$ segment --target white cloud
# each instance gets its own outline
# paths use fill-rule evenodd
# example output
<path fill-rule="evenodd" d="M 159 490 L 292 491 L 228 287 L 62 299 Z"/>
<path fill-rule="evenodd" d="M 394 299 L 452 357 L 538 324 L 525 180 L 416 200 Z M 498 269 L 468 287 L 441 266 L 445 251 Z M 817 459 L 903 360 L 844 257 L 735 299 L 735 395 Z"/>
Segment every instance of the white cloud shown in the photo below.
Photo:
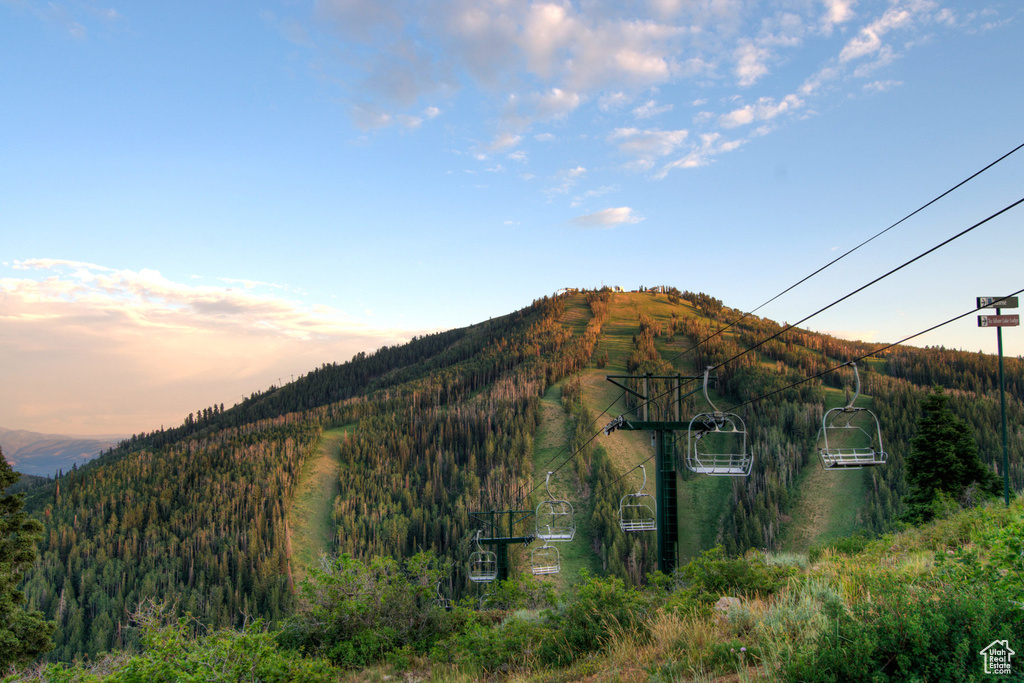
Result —
<path fill-rule="evenodd" d="M 672 154 L 683 145 L 690 133 L 686 130 L 645 130 L 634 128 L 619 128 L 614 131 L 609 139 L 616 145 L 620 152 L 633 158 L 633 167 L 640 170 L 646 170 L 652 167 L 657 158 Z"/>
<path fill-rule="evenodd" d="M 508 133 L 504 133 L 499 135 L 492 141 L 488 147 L 489 150 L 493 152 L 500 152 L 518 146 L 522 140 L 521 136 Z"/>
<path fill-rule="evenodd" d="M 760 47 L 749 41 L 744 41 L 736 50 L 734 54 L 736 64 L 735 71 L 740 86 L 746 87 L 752 85 L 763 76 L 770 73 L 766 63 L 771 54 L 767 49 Z"/>
<path fill-rule="evenodd" d="M 882 38 L 891 31 L 908 27 L 913 24 L 921 13 L 934 8 L 935 4 L 926 0 L 911 0 L 904 5 L 892 7 L 879 18 L 861 29 L 857 36 L 849 41 L 840 53 L 839 62 L 844 63 L 876 53 L 883 49 Z"/>
<path fill-rule="evenodd" d="M 585 167 L 577 166 L 572 168 L 561 171 L 556 175 L 557 184 L 547 189 L 546 193 L 550 195 L 561 194 L 566 194 L 587 172 Z"/>
<path fill-rule="evenodd" d="M 682 157 L 663 166 L 655 176 L 659 179 L 663 178 L 671 171 L 677 169 L 690 169 L 702 167 L 710 163 L 714 156 L 735 150 L 745 144 L 746 140 L 726 140 L 720 133 L 706 133 L 700 135 L 697 141 L 689 147 L 688 152 Z"/>
<path fill-rule="evenodd" d="M 826 11 L 822 21 L 822 26 L 824 31 L 829 34 L 835 26 L 851 20 L 854 16 L 853 7 L 853 2 L 850 0 L 824 0 Z"/>
<path fill-rule="evenodd" d="M 903 85 L 903 81 L 893 80 L 886 80 L 884 81 L 875 81 L 864 85 L 864 91 L 871 93 L 876 93 L 885 92 L 899 86 Z"/>
<path fill-rule="evenodd" d="M 620 225 L 638 223 L 644 219 L 635 215 L 630 207 L 617 207 L 602 210 L 595 213 L 589 214 L 575 218 L 572 222 L 579 226 L 589 228 L 613 228 Z"/>
<path fill-rule="evenodd" d="M 127 317 L 142 327 L 212 332 L 229 328 L 239 331 L 257 329 L 277 335 L 301 339 L 351 333 L 359 326 L 339 311 L 323 307 L 315 307 L 255 291 L 269 287 L 265 283 L 249 280 L 220 278 L 230 284 L 238 283 L 242 288 L 204 285 L 190 285 L 171 281 L 155 270 L 144 268 L 137 271 L 111 268 L 89 263 L 48 259 L 29 259 L 15 262 L 15 269 L 50 272 L 46 279 L 16 278 L 0 278 L 0 290 L 5 298 L 4 317 L 9 320 L 21 318 L 27 311 L 19 306 L 29 303 L 51 312 L 66 305 L 79 306 L 84 310 L 116 317 Z"/>
<path fill-rule="evenodd" d="M 440 113 L 435 106 L 425 110 L 417 102 L 447 98 L 451 123 L 464 119 L 453 109 L 464 100 L 451 97 L 460 89 L 491 100 L 494 119 L 482 122 L 527 152 L 529 142 L 552 141 L 550 134 L 532 135 L 531 128 L 542 122 L 562 124 L 590 108 L 609 127 L 621 126 L 624 113 L 644 121 L 669 112 L 682 101 L 702 109 L 692 119 L 695 136 L 745 127 L 750 138 L 774 130 L 781 117 L 813 112 L 814 99 L 840 90 L 855 91 L 854 79 L 872 80 L 867 92 L 893 81 L 877 72 L 914 47 L 917 28 L 978 26 L 983 20 L 981 10 L 961 18 L 934 0 L 894 0 L 871 4 L 854 0 L 784 0 L 760 4 L 745 0 L 652 0 L 646 3 L 614 3 L 603 0 L 582 4 L 565 0 L 458 0 L 432 5 L 430 13 L 410 0 L 316 0 L 309 35 L 332 68 L 324 68 L 329 82 L 343 84 L 354 122 L 365 130 L 401 124 L 413 128 Z M 703 92 L 730 82 L 742 89 L 759 86 L 761 97 L 751 104 L 713 107 Z M 809 62 L 796 52 L 812 41 L 814 57 L 800 87 L 790 94 L 774 90 L 773 73 L 784 64 L 787 75 Z M 687 155 L 687 166 L 708 162 L 705 146 L 696 145 Z M 636 165 L 649 168 L 658 155 L 634 155 Z M 494 151 L 511 149 L 498 140 L 487 149 Z M 897 32 L 907 34 L 899 44 L 893 39 Z M 832 58 L 819 58 L 822 50 L 831 51 Z M 468 138 L 487 138 L 473 130 Z M 716 154 L 727 150 L 715 145 Z"/>
<path fill-rule="evenodd" d="M 599 109 L 605 112 L 620 109 L 628 105 L 632 98 L 620 91 L 615 92 L 606 93 L 601 96 L 598 102 Z"/>
<path fill-rule="evenodd" d="M 553 88 L 546 93 L 535 93 L 532 98 L 535 109 L 541 119 L 546 120 L 565 117 L 579 106 L 582 98 L 576 93 L 566 91 L 559 88 Z"/>
<path fill-rule="evenodd" d="M 640 119 L 647 119 L 670 111 L 674 108 L 672 104 L 659 104 L 654 100 L 649 100 L 641 106 L 633 109 L 633 115 Z"/>
<path fill-rule="evenodd" d="M 784 113 L 791 113 L 803 106 L 803 101 L 794 94 L 789 94 L 777 103 L 773 98 L 761 97 L 756 104 L 745 106 L 728 113 L 719 118 L 719 125 L 727 129 L 734 128 L 756 122 L 769 121 Z"/>

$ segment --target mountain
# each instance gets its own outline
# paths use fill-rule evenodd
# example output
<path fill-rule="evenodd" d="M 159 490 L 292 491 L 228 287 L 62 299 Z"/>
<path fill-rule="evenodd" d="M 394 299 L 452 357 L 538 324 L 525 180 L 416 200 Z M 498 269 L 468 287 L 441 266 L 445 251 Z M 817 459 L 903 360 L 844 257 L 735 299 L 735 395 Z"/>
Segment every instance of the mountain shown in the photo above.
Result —
<path fill-rule="evenodd" d="M 618 523 L 620 500 L 642 487 L 641 463 L 653 481 L 651 435 L 635 430 L 601 431 L 617 415 L 635 415 L 637 404 L 606 376 L 652 374 L 650 395 L 669 396 L 663 374 L 698 378 L 712 365 L 718 378 L 707 397 L 744 421 L 753 459 L 750 477 L 708 477 L 686 469 L 687 430 L 675 431 L 680 564 L 717 544 L 732 554 L 754 548 L 805 550 L 811 544 L 859 530 L 870 534 L 889 529 L 903 508 L 905 454 L 916 424 L 919 400 L 934 386 L 946 387 L 952 409 L 972 428 L 986 464 L 1001 463 L 997 363 L 988 355 L 847 341 L 744 315 L 706 294 L 661 287 L 640 292 L 569 291 L 484 323 L 419 338 L 312 370 L 290 384 L 254 394 L 236 407 L 213 406 L 187 417 L 180 427 L 132 436 L 75 471 L 26 492 L 26 507 L 47 527 L 37 564 L 23 585 L 29 604 L 58 622 L 53 658 L 62 660 L 132 646 L 138 634 L 126 625 L 139 603 L 155 599 L 207 626 L 238 626 L 257 615 L 275 623 L 294 608 L 296 585 L 320 552 L 399 557 L 430 549 L 450 570 L 442 591 L 452 597 L 472 596 L 480 586 L 466 580 L 477 531 L 519 537 L 534 534 L 532 513 L 549 495 L 572 503 L 578 525 L 574 542 L 560 544 L 562 572 L 545 579 L 560 589 L 587 571 L 641 584 L 657 564 L 655 534 L 622 533 Z M 881 468 L 823 473 L 815 445 L 824 410 L 846 404 L 854 380 L 846 362 L 860 358 L 861 400 L 878 416 L 889 461 Z M 1024 368 L 1018 359 L 1006 359 L 1010 424 L 1023 420 Z M 680 410 L 686 419 L 710 409 L 699 381 L 688 381 Z M 1024 486 L 1024 432 L 1011 434 L 1012 487 Z M 531 548 L 508 549 L 513 575 L 529 569 Z M 670 416 L 675 406 L 665 397 L 650 408 L 654 415 Z M 489 511 L 522 510 L 511 529 L 505 516 L 492 521 Z"/>
<path fill-rule="evenodd" d="M 74 466 L 81 465 L 93 458 L 101 452 L 114 446 L 124 437 L 112 436 L 90 437 L 44 434 L 21 430 L 0 429 L 0 446 L 6 459 L 16 471 L 37 476 L 54 476 L 59 470 L 68 471 Z"/>

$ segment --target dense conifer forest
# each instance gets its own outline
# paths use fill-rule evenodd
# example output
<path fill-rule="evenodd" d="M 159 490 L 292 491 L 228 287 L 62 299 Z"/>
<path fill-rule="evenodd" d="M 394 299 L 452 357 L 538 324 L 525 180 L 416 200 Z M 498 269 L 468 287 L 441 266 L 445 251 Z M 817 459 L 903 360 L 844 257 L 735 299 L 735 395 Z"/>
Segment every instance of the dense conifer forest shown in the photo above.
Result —
<path fill-rule="evenodd" d="M 316 454 L 322 431 L 345 426 L 331 517 L 335 532 L 327 553 L 402 559 L 430 550 L 445 567 L 443 589 L 453 599 L 474 595 L 465 575 L 479 511 L 535 507 L 546 472 L 558 468 L 558 489 L 575 502 L 585 534 L 576 540 L 586 556 L 558 586 L 571 585 L 584 565 L 633 587 L 644 586 L 656 563 L 653 538 L 618 530 L 619 499 L 638 486 L 634 467 L 651 457 L 650 440 L 600 434 L 603 424 L 636 406 L 614 392 L 605 374 L 700 374 L 715 365 L 714 401 L 745 419 L 755 460 L 751 476 L 711 483 L 679 466 L 686 501 L 700 501 L 702 510 L 680 509 L 688 524 L 701 512 L 707 520 L 691 529 L 694 546 L 683 560 L 720 544 L 730 557 L 756 550 L 786 551 L 787 532 L 804 498 L 808 469 L 819 467 L 814 445 L 825 409 L 844 403 L 853 383 L 847 361 L 858 360 L 863 395 L 878 416 L 889 458 L 885 466 L 842 474 L 863 491 L 854 509 L 840 511 L 855 529 L 872 536 L 894 529 L 905 510 L 905 458 L 915 433 L 922 398 L 936 386 L 945 389 L 952 411 L 972 429 L 982 461 L 1002 478 L 997 365 L 993 356 L 938 348 L 892 347 L 845 341 L 736 312 L 712 296 L 660 287 L 640 292 L 589 291 L 542 298 L 521 311 L 467 328 L 429 335 L 312 370 L 292 383 L 253 394 L 235 407 L 212 406 L 188 415 L 179 427 L 137 435 L 57 479 L 23 482 L 27 510 L 45 526 L 37 563 L 22 583 L 28 604 L 57 623 L 50 659 L 64 661 L 140 645 L 128 618 L 145 599 L 163 600 L 174 614 L 190 614 L 195 628 L 241 627 L 256 617 L 281 624 L 301 603 L 288 528 L 291 503 L 303 465 Z M 1006 359 L 1012 489 L 1024 488 L 1024 368 L 1020 359 Z M 551 462 L 538 462 L 538 435 L 553 428 L 560 446 Z M 685 415 L 707 409 L 699 391 L 683 401 Z M 527 553 L 512 551 L 513 572 L 524 570 Z M 681 464 L 686 434 L 675 441 Z M 821 528 L 821 541 L 835 531 Z"/>

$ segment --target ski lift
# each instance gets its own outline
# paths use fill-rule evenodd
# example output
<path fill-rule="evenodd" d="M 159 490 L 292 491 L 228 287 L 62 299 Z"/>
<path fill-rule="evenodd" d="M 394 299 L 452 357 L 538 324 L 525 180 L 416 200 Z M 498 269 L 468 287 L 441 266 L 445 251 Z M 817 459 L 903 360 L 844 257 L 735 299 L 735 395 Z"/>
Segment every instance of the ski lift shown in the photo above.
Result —
<path fill-rule="evenodd" d="M 855 385 L 855 393 L 846 406 L 831 409 L 823 415 L 822 426 L 819 432 L 817 447 L 824 469 L 854 469 L 885 464 L 887 455 L 882 446 L 880 426 L 877 417 L 869 409 L 853 406 L 860 392 L 860 381 L 856 363 L 851 362 L 854 371 Z"/>
<path fill-rule="evenodd" d="M 449 612 L 452 608 L 451 601 L 442 594 L 441 589 L 441 581 L 438 581 L 436 588 L 437 597 L 433 601 L 434 606 Z"/>
<path fill-rule="evenodd" d="M 534 548 L 531 552 L 531 570 L 534 575 L 546 575 L 558 573 L 560 570 L 560 556 L 557 547 L 550 545 L 545 541 L 545 545 Z"/>
<path fill-rule="evenodd" d="M 537 507 L 535 516 L 536 524 L 536 536 L 546 542 L 551 541 L 565 542 L 573 540 L 575 532 L 575 523 L 572 505 L 568 501 L 554 499 L 550 491 L 549 483 L 552 472 L 548 472 L 545 484 L 549 500 L 542 501 Z"/>
<path fill-rule="evenodd" d="M 752 454 L 747 452 L 747 435 L 744 422 L 738 415 L 719 411 L 710 399 L 708 392 L 709 374 L 712 368 L 708 367 L 705 372 L 703 390 L 706 401 L 714 411 L 696 415 L 689 424 L 686 461 L 688 469 L 696 473 L 718 476 L 749 476 L 751 470 L 753 458 Z"/>
<path fill-rule="evenodd" d="M 640 465 L 643 475 L 643 483 L 638 492 L 625 495 L 620 501 L 619 515 L 620 527 L 623 532 L 639 532 L 656 530 L 656 499 L 651 494 L 642 493 L 647 481 L 646 472 L 644 466 Z"/>
<path fill-rule="evenodd" d="M 478 583 L 485 583 L 492 582 L 497 579 L 498 572 L 497 563 L 497 557 L 495 553 L 491 551 L 483 550 L 480 544 L 480 536 L 481 532 L 479 529 L 475 538 L 478 550 L 471 553 L 469 561 L 469 580 Z"/>

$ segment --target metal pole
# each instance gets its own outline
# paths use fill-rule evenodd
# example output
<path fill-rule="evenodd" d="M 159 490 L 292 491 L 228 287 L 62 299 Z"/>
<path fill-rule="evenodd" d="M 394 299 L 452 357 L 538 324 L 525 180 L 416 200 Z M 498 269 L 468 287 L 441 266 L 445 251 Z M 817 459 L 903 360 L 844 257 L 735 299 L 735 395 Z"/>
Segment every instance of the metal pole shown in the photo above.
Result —
<path fill-rule="evenodd" d="M 654 434 L 655 440 L 656 470 L 657 518 L 658 570 L 669 575 L 676 569 L 678 553 L 678 514 L 677 483 L 674 456 L 674 433 L 669 430 L 656 430 Z"/>
<path fill-rule="evenodd" d="M 1004 498 L 1006 506 L 1009 507 L 1009 468 L 1008 447 L 1007 424 L 1005 395 L 1004 372 L 1002 337 L 1002 327 L 997 327 L 997 344 L 999 360 L 999 372 L 1001 415 L 1001 422 L 1003 454 Z M 996 314 L 1000 315 L 1000 309 L 996 308 Z"/>

